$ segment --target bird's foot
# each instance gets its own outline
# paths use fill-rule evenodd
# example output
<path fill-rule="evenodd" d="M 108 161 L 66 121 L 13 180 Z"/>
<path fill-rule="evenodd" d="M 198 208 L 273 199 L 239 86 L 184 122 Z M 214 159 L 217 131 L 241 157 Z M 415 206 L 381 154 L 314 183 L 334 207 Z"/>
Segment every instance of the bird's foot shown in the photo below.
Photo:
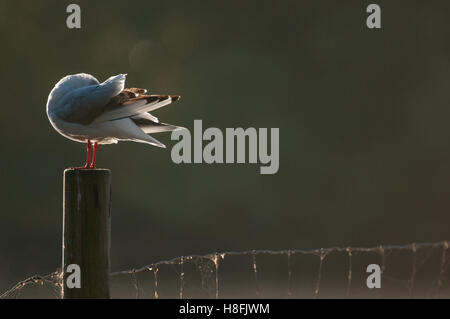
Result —
<path fill-rule="evenodd" d="M 95 169 L 96 167 L 96 156 L 98 144 L 96 141 L 93 146 L 94 149 L 92 159 L 91 161 L 91 150 L 92 144 L 91 146 L 91 142 L 88 138 L 87 143 L 87 153 L 86 162 L 85 166 L 77 167 L 71 167 L 71 169 L 78 170 L 84 170 Z"/>
<path fill-rule="evenodd" d="M 86 164 L 85 166 L 75 167 L 70 167 L 70 169 L 79 170 L 84 170 L 95 169 L 95 166 Z"/>

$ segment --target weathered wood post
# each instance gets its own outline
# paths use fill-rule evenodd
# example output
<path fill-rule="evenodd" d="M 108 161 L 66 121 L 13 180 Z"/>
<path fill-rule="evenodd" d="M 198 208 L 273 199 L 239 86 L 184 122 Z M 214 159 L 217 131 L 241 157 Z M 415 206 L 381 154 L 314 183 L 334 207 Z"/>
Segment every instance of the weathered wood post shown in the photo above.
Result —
<path fill-rule="evenodd" d="M 63 218 L 63 246 L 62 269 L 63 273 L 62 294 L 63 299 L 86 298 L 109 298 L 110 250 L 111 199 L 111 171 L 106 169 L 89 169 L 85 170 L 75 169 L 65 169 L 64 176 L 63 203 L 64 207 Z M 73 287 L 76 282 L 74 267 L 79 266 L 80 274 L 80 288 Z M 74 264 L 76 265 L 69 267 L 69 273 L 67 267 Z"/>

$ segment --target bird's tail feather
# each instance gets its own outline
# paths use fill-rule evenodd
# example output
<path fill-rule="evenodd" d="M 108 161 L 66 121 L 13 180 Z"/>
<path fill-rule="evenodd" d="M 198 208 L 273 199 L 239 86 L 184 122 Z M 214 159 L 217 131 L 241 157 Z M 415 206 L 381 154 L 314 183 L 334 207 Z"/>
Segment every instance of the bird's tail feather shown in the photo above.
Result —
<path fill-rule="evenodd" d="M 141 130 L 147 134 L 159 133 L 162 132 L 169 132 L 177 130 L 184 129 L 183 127 L 177 126 L 170 124 L 164 123 L 160 123 L 157 118 L 147 113 L 146 113 L 130 118 Z"/>
<path fill-rule="evenodd" d="M 131 141 L 142 143 L 144 143 L 148 144 L 162 148 L 166 148 L 165 144 L 162 143 L 156 139 L 149 135 L 147 135 L 148 137 L 148 139 L 131 139 Z"/>

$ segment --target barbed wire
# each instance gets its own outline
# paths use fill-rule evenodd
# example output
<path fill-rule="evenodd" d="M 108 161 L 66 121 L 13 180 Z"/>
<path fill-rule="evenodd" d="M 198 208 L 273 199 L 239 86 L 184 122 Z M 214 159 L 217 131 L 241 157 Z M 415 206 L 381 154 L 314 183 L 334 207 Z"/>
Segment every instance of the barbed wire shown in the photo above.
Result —
<path fill-rule="evenodd" d="M 11 298 L 11 297 L 18 298 L 23 288 L 31 284 L 43 286 L 46 284 L 50 286 L 54 293 L 56 298 L 59 298 L 62 285 L 61 284 L 62 278 L 60 270 L 43 276 L 37 275 L 32 276 L 18 283 L 11 288 L 0 295 L 0 299 Z"/>
<path fill-rule="evenodd" d="M 446 277 L 448 265 L 448 255 L 449 241 L 440 241 L 442 242 L 415 243 L 404 245 L 381 245 L 369 248 L 353 247 L 336 247 L 305 250 L 296 249 L 276 250 L 256 250 L 216 252 L 210 254 L 182 256 L 150 264 L 137 268 L 115 272 L 111 273 L 111 280 L 124 276 L 130 276 L 130 281 L 134 291 L 134 298 L 141 298 L 143 289 L 137 277 L 140 273 L 149 272 L 152 278 L 154 291 L 152 297 L 156 299 L 160 297 L 160 285 L 158 273 L 162 266 L 171 266 L 175 267 L 178 286 L 177 296 L 181 299 L 186 297 L 185 291 L 186 279 L 186 266 L 194 261 L 201 274 L 201 286 L 206 287 L 207 278 L 213 277 L 211 281 L 214 285 L 211 297 L 216 298 L 221 298 L 220 288 L 219 269 L 225 259 L 234 256 L 249 256 L 251 265 L 250 270 L 253 274 L 254 288 L 255 297 L 261 297 L 261 288 L 259 284 L 259 268 L 258 259 L 263 255 L 286 256 L 287 282 L 286 296 L 292 299 L 294 286 L 292 278 L 295 271 L 292 261 L 295 256 L 314 256 L 318 258 L 318 263 L 313 292 L 313 297 L 318 297 L 320 292 L 323 279 L 323 268 L 328 256 L 335 253 L 344 253 L 347 258 L 347 266 L 345 296 L 350 298 L 354 275 L 354 258 L 362 253 L 376 253 L 379 257 L 382 278 L 402 285 L 407 288 L 408 296 L 412 298 L 415 289 L 417 274 L 429 259 L 433 248 L 441 248 L 438 272 L 433 280 L 431 296 L 439 297 L 441 289 L 447 281 Z M 59 299 L 61 288 L 61 272 L 57 271 L 45 276 L 36 275 L 19 282 L 7 291 L 0 295 L 0 299 L 5 298 L 19 298 L 22 290 L 26 287 L 32 285 L 42 286 L 47 285 L 51 287 L 54 295 Z M 412 259 L 411 264 L 411 275 L 406 279 L 399 279 L 386 275 L 386 258 L 396 251 L 410 251 Z M 424 258 L 418 259 L 418 251 L 428 247 L 428 251 Z"/>

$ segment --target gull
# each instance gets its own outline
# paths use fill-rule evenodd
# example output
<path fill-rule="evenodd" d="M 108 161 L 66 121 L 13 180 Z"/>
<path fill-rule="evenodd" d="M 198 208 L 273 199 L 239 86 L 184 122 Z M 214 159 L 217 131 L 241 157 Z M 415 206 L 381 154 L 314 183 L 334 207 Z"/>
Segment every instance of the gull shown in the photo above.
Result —
<path fill-rule="evenodd" d="M 138 88 L 125 88 L 126 74 L 120 74 L 109 78 L 101 84 L 93 75 L 83 73 L 64 76 L 50 92 L 46 107 L 47 115 L 54 129 L 63 136 L 71 140 L 87 144 L 86 164 L 82 167 L 73 167 L 77 169 L 92 169 L 96 167 L 96 157 L 98 144 L 113 144 L 119 141 L 130 141 L 150 144 L 159 147 L 165 148 L 166 146 L 148 134 L 184 129 L 178 126 L 159 122 L 158 118 L 148 113 L 180 99 L 180 95 L 147 95 L 147 90 Z"/>

